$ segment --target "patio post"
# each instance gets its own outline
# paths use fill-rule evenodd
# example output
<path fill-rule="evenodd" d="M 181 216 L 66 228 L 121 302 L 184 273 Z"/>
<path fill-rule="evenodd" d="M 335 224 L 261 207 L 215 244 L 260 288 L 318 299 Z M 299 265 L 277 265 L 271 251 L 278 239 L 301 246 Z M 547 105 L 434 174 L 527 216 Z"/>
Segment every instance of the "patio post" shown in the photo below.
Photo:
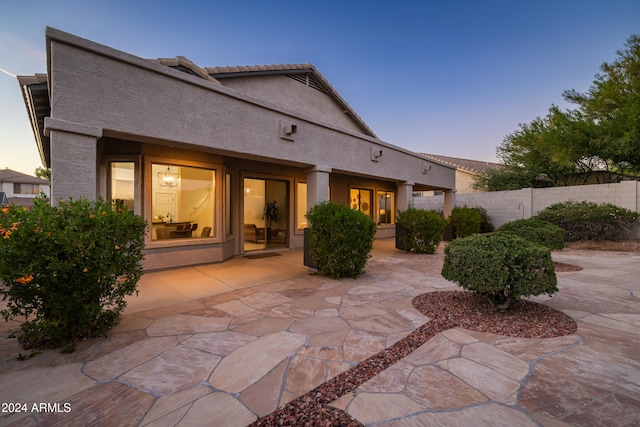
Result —
<path fill-rule="evenodd" d="M 397 184 L 397 205 L 396 209 L 400 211 L 404 211 L 408 209 L 412 200 L 412 196 L 414 183 L 406 181 Z"/>
<path fill-rule="evenodd" d="M 317 204 L 329 200 L 329 177 L 332 170 L 330 167 L 315 166 L 315 167 L 307 171 L 307 211 Z"/>
<path fill-rule="evenodd" d="M 455 206 L 455 195 L 456 191 L 455 189 L 453 190 L 445 190 L 444 192 L 443 213 L 445 217 L 446 218 L 447 218 L 451 215 L 452 211 Z"/>
<path fill-rule="evenodd" d="M 96 170 L 97 142 L 98 138 L 102 136 L 102 129 L 95 127 L 47 117 L 45 121 L 45 134 L 50 136 L 51 156 L 51 201 L 53 205 L 61 199 L 65 199 L 71 197 L 75 199 L 82 197 L 92 201 L 97 199 L 97 174 Z"/>

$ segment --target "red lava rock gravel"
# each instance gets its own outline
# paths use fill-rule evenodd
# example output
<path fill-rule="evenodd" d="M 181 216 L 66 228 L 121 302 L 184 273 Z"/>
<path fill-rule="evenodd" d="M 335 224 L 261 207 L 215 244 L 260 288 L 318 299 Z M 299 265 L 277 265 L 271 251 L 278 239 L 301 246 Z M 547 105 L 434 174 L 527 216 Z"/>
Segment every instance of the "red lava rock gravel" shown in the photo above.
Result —
<path fill-rule="evenodd" d="M 321 427 L 337 426 L 354 427 L 363 425 L 343 411 L 328 406 L 329 403 L 350 392 L 415 350 L 435 335 L 443 331 L 456 327 L 514 337 L 529 338 L 548 338 L 572 334 L 576 331 L 577 325 L 570 317 L 547 306 L 526 300 L 520 300 L 514 303 L 508 311 L 495 311 L 484 297 L 471 292 L 458 291 L 423 293 L 415 298 L 412 305 L 431 320 L 414 331 L 390 347 L 376 354 L 311 391 L 252 423 L 250 427 L 267 426 L 296 426 Z"/>

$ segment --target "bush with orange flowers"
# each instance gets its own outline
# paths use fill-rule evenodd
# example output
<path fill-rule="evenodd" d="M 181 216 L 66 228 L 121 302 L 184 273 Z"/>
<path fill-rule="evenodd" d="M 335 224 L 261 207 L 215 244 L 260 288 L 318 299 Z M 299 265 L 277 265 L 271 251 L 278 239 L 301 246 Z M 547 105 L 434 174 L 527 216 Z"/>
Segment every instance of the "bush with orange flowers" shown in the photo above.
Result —
<path fill-rule="evenodd" d="M 8 304 L 0 313 L 5 320 L 22 316 L 24 321 L 15 335 L 23 349 L 67 346 L 65 350 L 72 351 L 75 343 L 88 337 L 103 335 L 117 323 L 126 305 L 125 297 L 137 291 L 137 284 L 142 274 L 143 248 L 147 222 L 122 206 L 113 206 L 101 200 L 95 202 L 82 199 L 61 201 L 53 207 L 45 198 L 36 198 L 32 209 L 15 205 L 2 208 L 0 216 L 0 294 Z"/>

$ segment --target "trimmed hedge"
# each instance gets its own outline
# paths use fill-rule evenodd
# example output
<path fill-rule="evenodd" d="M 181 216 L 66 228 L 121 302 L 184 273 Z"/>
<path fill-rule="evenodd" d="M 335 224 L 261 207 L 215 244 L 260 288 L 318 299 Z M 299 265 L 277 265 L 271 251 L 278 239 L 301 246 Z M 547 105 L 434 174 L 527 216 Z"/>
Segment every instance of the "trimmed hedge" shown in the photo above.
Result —
<path fill-rule="evenodd" d="M 456 207 L 452 209 L 452 212 L 449 218 L 449 222 L 453 233 L 453 238 L 462 238 L 481 232 L 482 214 L 476 209 L 470 208 L 466 207 Z"/>
<path fill-rule="evenodd" d="M 499 227 L 496 232 L 506 233 L 524 238 L 532 242 L 546 247 L 552 250 L 560 250 L 564 248 L 564 231 L 559 227 L 551 223 L 534 218 L 520 219 L 506 223 Z"/>
<path fill-rule="evenodd" d="M 442 272 L 442 276 L 468 290 L 487 295 L 497 308 L 507 308 L 512 300 L 516 300 L 523 296 L 546 294 L 550 295 L 558 291 L 557 280 L 550 250 L 520 237 L 504 233 L 493 233 L 491 234 L 478 234 L 451 242 L 445 249 L 445 256 Z"/>
<path fill-rule="evenodd" d="M 18 316 L 26 318 L 16 335 L 22 348 L 43 348 L 67 345 L 66 351 L 73 351 L 75 342 L 93 336 L 106 335 L 106 331 L 116 325 L 126 305 L 125 297 L 137 291 L 137 283 L 142 274 L 144 236 L 147 226 L 146 221 L 123 206 L 114 207 L 103 201 L 92 202 L 84 199 L 63 201 L 52 207 L 46 199 L 36 198 L 32 209 L 15 205 L 3 208 L 0 219 L 0 278 L 5 285 L 0 287 L 3 300 L 8 300 L 6 308 L 0 311 L 5 320 Z"/>
<path fill-rule="evenodd" d="M 626 239 L 637 223 L 638 213 L 629 210 L 612 204 L 606 203 L 599 204 L 585 201 L 580 202 L 569 201 L 557 203 L 548 207 L 537 214 L 535 218 L 555 224 L 565 231 L 565 241 L 592 240 L 596 241 L 609 240 L 622 240 Z"/>
<path fill-rule="evenodd" d="M 337 204 L 329 201 L 321 203 L 310 209 L 306 216 L 309 222 L 308 243 L 311 260 L 318 268 L 319 274 L 331 277 L 335 279 L 342 277 L 355 277 L 364 272 L 364 268 L 372 250 L 376 231 L 376 226 L 374 220 L 362 212 L 341 204 Z"/>
<path fill-rule="evenodd" d="M 408 251 L 412 250 L 418 253 L 434 254 L 441 241 L 446 222 L 442 214 L 434 211 L 428 211 L 411 207 L 406 210 L 398 213 L 397 220 L 398 225 L 405 228 L 407 236 L 400 238 L 404 249 Z"/>

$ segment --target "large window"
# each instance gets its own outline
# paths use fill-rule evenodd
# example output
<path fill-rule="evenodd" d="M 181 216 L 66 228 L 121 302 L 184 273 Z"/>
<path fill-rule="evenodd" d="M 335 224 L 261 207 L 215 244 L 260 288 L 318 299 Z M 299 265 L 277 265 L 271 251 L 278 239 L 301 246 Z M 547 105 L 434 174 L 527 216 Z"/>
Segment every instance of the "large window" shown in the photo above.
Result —
<path fill-rule="evenodd" d="M 152 240 L 194 238 L 215 236 L 215 171 L 208 169 L 162 164 L 152 164 L 152 213 L 153 225 Z"/>
<path fill-rule="evenodd" d="M 38 194 L 39 190 L 39 185 L 34 184 L 14 183 L 13 188 L 14 186 L 14 194 Z"/>
<path fill-rule="evenodd" d="M 391 224 L 395 224 L 395 196 L 393 192 L 387 191 L 378 191 L 378 224 L 382 225 Z"/>
<path fill-rule="evenodd" d="M 110 179 L 110 184 L 111 200 L 114 205 L 124 205 L 131 210 L 134 210 L 135 168 L 135 162 L 111 162 Z"/>

